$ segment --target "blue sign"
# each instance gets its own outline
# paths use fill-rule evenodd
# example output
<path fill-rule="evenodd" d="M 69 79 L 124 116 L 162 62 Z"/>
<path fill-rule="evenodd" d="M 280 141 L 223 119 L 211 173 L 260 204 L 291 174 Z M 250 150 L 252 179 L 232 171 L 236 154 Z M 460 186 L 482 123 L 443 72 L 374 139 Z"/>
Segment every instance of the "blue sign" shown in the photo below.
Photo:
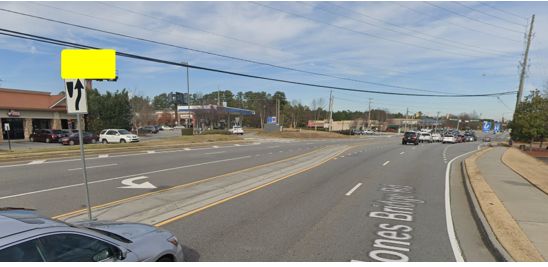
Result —
<path fill-rule="evenodd" d="M 272 117 L 267 117 L 267 124 L 276 124 L 277 122 L 277 118 L 274 116 L 270 116 Z"/>
<path fill-rule="evenodd" d="M 482 126 L 482 131 L 485 133 L 489 132 L 491 128 L 491 122 L 489 121 L 483 121 Z"/>
<path fill-rule="evenodd" d="M 494 127 L 494 132 L 496 133 L 500 132 L 500 128 L 501 124 L 500 122 L 495 122 Z"/>

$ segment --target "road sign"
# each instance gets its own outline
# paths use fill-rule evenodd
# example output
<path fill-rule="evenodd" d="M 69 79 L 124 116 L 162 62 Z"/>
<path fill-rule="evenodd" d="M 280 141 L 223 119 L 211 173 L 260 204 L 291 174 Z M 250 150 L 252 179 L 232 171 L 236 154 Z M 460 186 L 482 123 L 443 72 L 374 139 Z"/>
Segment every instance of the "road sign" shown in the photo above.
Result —
<path fill-rule="evenodd" d="M 87 114 L 87 103 L 86 92 L 84 86 L 85 80 L 81 79 L 76 79 L 72 80 L 65 80 L 66 92 L 65 91 L 67 110 L 67 114 Z"/>
<path fill-rule="evenodd" d="M 491 128 L 491 122 L 489 121 L 483 121 L 482 124 L 482 131 L 485 133 L 489 132 Z"/>
<path fill-rule="evenodd" d="M 61 53 L 61 77 L 64 79 L 116 79 L 116 51 L 111 49 L 64 49 Z"/>
<path fill-rule="evenodd" d="M 494 127 L 494 131 L 495 133 L 500 132 L 500 126 L 501 126 L 500 122 L 495 122 Z"/>
<path fill-rule="evenodd" d="M 276 124 L 277 122 L 277 117 L 273 116 L 269 117 L 267 117 L 267 124 Z"/>
<path fill-rule="evenodd" d="M 10 127 L 9 123 L 4 123 L 4 131 L 10 131 Z"/>

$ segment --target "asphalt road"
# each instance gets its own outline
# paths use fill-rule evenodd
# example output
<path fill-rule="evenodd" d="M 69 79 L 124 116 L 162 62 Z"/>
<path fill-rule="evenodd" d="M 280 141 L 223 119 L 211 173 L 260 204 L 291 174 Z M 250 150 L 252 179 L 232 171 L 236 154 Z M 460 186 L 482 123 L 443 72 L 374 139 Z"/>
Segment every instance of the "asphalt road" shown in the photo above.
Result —
<path fill-rule="evenodd" d="M 353 148 L 319 166 L 205 209 L 162 226 L 177 235 L 190 261 L 450 261 L 461 260 L 490 260 L 488 252 L 474 231 L 474 224 L 465 199 L 460 195 L 450 197 L 446 191 L 446 174 L 448 163 L 456 157 L 477 149 L 478 142 L 451 145 L 438 143 L 402 146 L 399 137 L 379 136 L 348 140 L 287 141 L 283 140 L 258 141 L 250 144 L 212 146 L 187 150 L 157 150 L 122 156 L 106 156 L 89 158 L 87 162 L 92 206 L 103 204 L 141 194 L 192 182 L 304 154 L 329 145 L 351 144 Z M 80 159 L 58 160 L 46 158 L 25 163 L 0 166 L 0 206 L 35 208 L 44 215 L 55 216 L 85 207 L 85 193 Z M 458 214 L 457 238 L 452 237 L 451 214 Z M 457 186 L 448 193 L 462 194 Z M 448 199 L 454 199 L 450 206 Z"/>
<path fill-rule="evenodd" d="M 449 240 L 445 207 L 445 184 L 446 160 L 454 157 L 477 148 L 477 143 L 451 145 L 435 144 L 422 144 L 418 146 L 403 146 L 395 139 L 392 144 L 358 147 L 319 167 L 190 216 L 163 226 L 173 232 L 183 240 L 190 260 L 213 261 L 381 261 L 399 260 L 420 261 L 456 261 L 455 252 Z M 387 207 L 392 210 L 382 213 Z M 477 247 L 482 244 L 470 244 Z"/>

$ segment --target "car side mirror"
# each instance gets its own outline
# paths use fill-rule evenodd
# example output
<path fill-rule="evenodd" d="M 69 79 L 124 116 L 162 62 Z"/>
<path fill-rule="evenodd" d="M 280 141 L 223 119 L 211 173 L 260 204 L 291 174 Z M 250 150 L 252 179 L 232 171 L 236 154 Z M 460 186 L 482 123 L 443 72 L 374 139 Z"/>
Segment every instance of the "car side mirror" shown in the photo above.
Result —
<path fill-rule="evenodd" d="M 95 262 L 112 261 L 113 260 L 115 255 L 114 254 L 111 249 L 107 248 L 106 248 L 93 255 L 92 259 Z"/>
<path fill-rule="evenodd" d="M 123 260 L 127 258 L 128 250 L 127 250 L 124 248 L 119 248 L 119 252 L 117 256 L 118 261 L 119 260 Z"/>

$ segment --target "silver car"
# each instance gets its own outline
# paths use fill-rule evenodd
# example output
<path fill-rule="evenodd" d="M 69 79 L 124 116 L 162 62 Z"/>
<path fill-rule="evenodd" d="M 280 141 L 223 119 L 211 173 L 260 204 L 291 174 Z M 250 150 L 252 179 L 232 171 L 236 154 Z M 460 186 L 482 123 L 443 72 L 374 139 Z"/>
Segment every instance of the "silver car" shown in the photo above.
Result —
<path fill-rule="evenodd" d="M 176 237 L 169 232 L 152 226 L 143 224 L 99 221 L 92 221 L 70 224 L 41 216 L 32 210 L 12 209 L 0 209 L 0 262 L 19 262 L 23 261 L 32 262 L 50 261 L 54 262 L 93 261 L 99 262 L 106 261 L 183 261 L 183 250 Z"/>

